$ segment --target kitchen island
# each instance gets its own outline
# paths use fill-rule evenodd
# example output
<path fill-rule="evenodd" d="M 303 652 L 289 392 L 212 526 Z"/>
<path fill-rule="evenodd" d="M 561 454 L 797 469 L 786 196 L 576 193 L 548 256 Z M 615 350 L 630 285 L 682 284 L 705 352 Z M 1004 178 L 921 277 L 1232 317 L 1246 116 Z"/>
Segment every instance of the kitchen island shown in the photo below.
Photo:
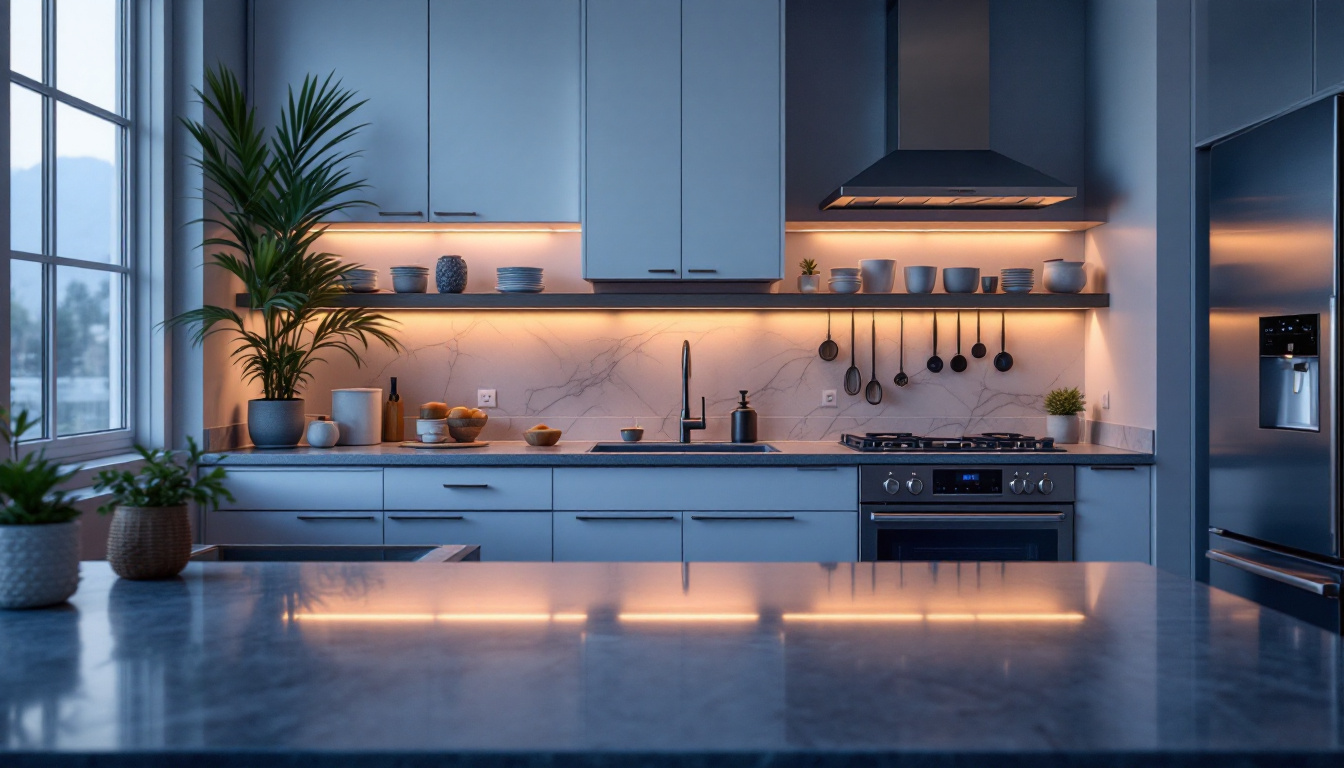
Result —
<path fill-rule="evenodd" d="M 82 585 L 68 608 L 0 614 L 0 695 L 6 711 L 0 754 L 4 766 L 144 765 L 689 765 L 1337 766 L 1344 763 L 1340 639 L 1232 596 L 1138 564 L 966 564 L 193 563 L 178 580 L 119 582 L 103 563 L 84 563 Z"/>

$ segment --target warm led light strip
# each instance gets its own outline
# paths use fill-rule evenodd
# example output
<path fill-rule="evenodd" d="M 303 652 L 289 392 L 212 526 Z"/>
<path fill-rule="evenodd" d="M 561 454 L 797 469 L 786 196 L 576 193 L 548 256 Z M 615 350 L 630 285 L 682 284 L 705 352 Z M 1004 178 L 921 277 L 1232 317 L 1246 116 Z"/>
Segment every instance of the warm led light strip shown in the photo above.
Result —
<path fill-rule="evenodd" d="M 582 613 L 364 613 L 302 613 L 293 615 L 293 620 L 307 622 L 356 622 L 393 623 L 397 622 L 440 623 L 521 623 L 576 622 L 587 621 L 587 615 Z"/>
<path fill-rule="evenodd" d="M 784 613 L 781 618 L 785 621 L 823 623 L 829 622 L 882 623 L 913 622 L 966 622 L 979 621 L 1002 622 L 1073 622 L 1085 620 L 1085 616 L 1079 613 L 1006 614 L 1002 613 L 931 613 L 927 614 L 913 613 Z"/>
<path fill-rule="evenodd" d="M 955 229 L 949 228 L 888 228 L 878 229 L 874 228 L 858 229 L 824 228 L 791 228 L 786 230 L 789 233 L 859 233 L 863 234 L 874 233 L 941 233 L 964 234 L 993 233 L 1073 233 L 1081 230 L 1062 228 L 1033 228 L 1029 229 L 1021 228 L 972 229 L 962 228 Z"/>
<path fill-rule="evenodd" d="M 617 618 L 623 622 L 637 622 L 654 623 L 658 622 L 673 623 L 683 622 L 687 623 L 696 622 L 754 622 L 759 620 L 759 614 L 753 613 L 620 613 Z"/>

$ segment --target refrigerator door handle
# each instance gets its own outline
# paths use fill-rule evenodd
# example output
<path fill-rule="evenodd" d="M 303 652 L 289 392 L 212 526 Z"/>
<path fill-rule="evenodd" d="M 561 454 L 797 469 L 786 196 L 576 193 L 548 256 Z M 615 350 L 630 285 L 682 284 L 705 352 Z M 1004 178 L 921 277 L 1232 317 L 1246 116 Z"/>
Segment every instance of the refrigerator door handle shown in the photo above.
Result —
<path fill-rule="evenodd" d="M 1214 549 L 1206 552 L 1207 559 L 1322 596 L 1337 599 L 1339 595 L 1340 585 L 1338 581 L 1313 574 L 1269 565 L 1249 558 L 1224 551 Z"/>

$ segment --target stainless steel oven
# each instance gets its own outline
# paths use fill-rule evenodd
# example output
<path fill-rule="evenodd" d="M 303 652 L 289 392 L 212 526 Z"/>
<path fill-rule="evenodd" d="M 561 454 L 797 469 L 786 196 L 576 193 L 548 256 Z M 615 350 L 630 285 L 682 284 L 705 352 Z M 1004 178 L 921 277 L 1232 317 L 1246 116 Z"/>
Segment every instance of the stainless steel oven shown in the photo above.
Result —
<path fill-rule="evenodd" d="M 861 559 L 867 561 L 1072 561 L 1074 525 L 1074 468 L 1064 465 L 874 465 L 860 468 Z"/>

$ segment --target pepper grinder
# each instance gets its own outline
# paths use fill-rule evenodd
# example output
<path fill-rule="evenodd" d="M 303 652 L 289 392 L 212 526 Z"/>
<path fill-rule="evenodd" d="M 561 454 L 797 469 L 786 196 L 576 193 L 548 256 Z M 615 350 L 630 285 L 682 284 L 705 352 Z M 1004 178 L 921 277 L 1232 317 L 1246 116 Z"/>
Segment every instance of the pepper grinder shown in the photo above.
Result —
<path fill-rule="evenodd" d="M 737 408 L 732 413 L 731 439 L 733 443 L 753 443 L 757 441 L 757 412 L 748 405 L 747 396 L 748 390 L 739 390 L 741 398 Z"/>

